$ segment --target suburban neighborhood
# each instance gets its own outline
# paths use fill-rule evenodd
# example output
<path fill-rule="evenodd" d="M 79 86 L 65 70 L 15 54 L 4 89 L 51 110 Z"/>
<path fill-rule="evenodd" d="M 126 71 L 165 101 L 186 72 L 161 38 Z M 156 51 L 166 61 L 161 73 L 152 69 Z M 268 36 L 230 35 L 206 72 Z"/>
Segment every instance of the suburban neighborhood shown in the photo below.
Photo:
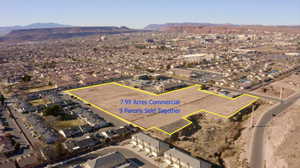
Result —
<path fill-rule="evenodd" d="M 57 0 L 41 2 L 37 1 L 23 2 L 17 0 L 13 2 L 4 2 L 0 6 L 2 12 L 0 28 L 0 168 L 298 168 L 300 164 L 299 130 L 300 80 L 300 42 L 299 3 L 294 1 L 280 2 L 254 2 L 222 1 L 218 2 L 178 1 L 171 2 L 161 1 L 116 1 L 66 2 Z"/>

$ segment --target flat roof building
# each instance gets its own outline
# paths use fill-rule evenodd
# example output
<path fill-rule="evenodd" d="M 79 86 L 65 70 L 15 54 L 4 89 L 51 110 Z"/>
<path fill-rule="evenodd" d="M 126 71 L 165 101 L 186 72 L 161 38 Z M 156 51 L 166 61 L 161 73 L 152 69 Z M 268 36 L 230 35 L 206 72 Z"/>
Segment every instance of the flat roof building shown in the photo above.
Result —
<path fill-rule="evenodd" d="M 135 166 L 128 162 L 124 155 L 119 152 L 112 152 L 114 153 L 110 153 L 103 156 L 101 156 L 95 159 L 91 160 L 88 161 L 87 164 L 86 168 L 134 168 Z"/>
<path fill-rule="evenodd" d="M 164 153 L 164 161 L 169 165 L 180 168 L 211 168 L 212 166 L 212 164 L 206 161 L 199 159 L 193 157 L 186 153 L 179 150 L 175 148 L 172 148 Z"/>
<path fill-rule="evenodd" d="M 170 149 L 169 145 L 159 140 L 147 135 L 143 133 L 139 133 L 134 135 L 133 134 L 131 141 L 132 144 L 135 145 L 139 148 L 156 157 L 159 156 L 163 155 L 164 152 Z"/>

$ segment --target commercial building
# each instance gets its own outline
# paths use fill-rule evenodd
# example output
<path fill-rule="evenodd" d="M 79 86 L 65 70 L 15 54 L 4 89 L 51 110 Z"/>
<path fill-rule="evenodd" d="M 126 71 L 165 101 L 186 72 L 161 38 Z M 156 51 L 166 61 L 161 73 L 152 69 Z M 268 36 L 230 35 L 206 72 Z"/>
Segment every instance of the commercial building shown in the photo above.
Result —
<path fill-rule="evenodd" d="M 188 69 L 174 68 L 172 69 L 168 72 L 172 75 L 178 76 L 182 77 L 189 78 L 193 77 L 194 75 L 193 71 Z"/>
<path fill-rule="evenodd" d="M 204 60 L 211 60 L 215 57 L 214 56 L 213 54 L 201 53 L 197 53 L 199 54 L 194 54 L 184 55 L 179 58 L 182 59 L 186 62 L 189 63 L 199 63 Z"/>

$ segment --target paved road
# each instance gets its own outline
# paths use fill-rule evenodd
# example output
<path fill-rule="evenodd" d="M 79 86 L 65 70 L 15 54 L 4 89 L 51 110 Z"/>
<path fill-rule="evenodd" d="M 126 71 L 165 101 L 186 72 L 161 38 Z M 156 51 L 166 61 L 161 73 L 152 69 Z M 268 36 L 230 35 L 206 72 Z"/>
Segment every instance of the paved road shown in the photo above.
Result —
<path fill-rule="evenodd" d="M 35 141 L 33 137 L 31 135 L 29 131 L 29 130 L 26 129 L 23 120 L 22 122 L 22 118 L 24 118 L 24 116 L 22 116 L 22 114 L 14 110 L 11 106 L 7 105 L 7 109 L 9 112 L 11 117 L 14 121 L 14 122 L 18 129 L 20 134 L 24 136 L 25 139 L 28 144 L 32 148 L 34 147 Z"/>
<path fill-rule="evenodd" d="M 257 123 L 256 127 L 254 129 L 254 133 L 252 139 L 252 144 L 250 154 L 250 168 L 264 168 L 264 157 L 263 159 L 264 153 L 263 149 L 264 147 L 264 135 L 265 129 L 274 116 L 272 115 L 274 114 L 278 114 L 286 109 L 299 99 L 300 99 L 300 93 L 298 93 L 279 104 L 278 104 L 271 109 L 265 113 L 263 115 Z"/>
<path fill-rule="evenodd" d="M 33 152 L 32 151 L 29 145 L 30 145 L 26 138 L 20 129 L 18 124 L 15 119 L 11 114 L 9 107 L 8 107 L 6 103 L 5 105 L 0 105 L 0 113 L 1 117 L 3 117 L 5 122 L 7 123 L 7 130 L 5 130 L 5 133 L 8 134 L 12 135 L 15 142 L 20 144 L 20 149 L 16 151 L 14 155 L 9 158 L 14 159 L 15 159 L 25 155 L 31 152 Z"/>

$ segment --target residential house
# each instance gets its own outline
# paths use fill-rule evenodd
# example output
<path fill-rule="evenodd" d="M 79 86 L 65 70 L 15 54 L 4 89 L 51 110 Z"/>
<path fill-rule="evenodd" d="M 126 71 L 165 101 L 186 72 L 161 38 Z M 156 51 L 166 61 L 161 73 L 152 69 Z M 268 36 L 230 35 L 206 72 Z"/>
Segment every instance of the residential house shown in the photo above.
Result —
<path fill-rule="evenodd" d="M 84 135 L 83 134 L 83 133 L 80 128 L 81 127 L 71 127 L 69 128 L 61 129 L 58 131 L 63 137 L 68 138 L 80 136 Z"/>
<path fill-rule="evenodd" d="M 63 143 L 64 147 L 70 152 L 74 152 L 83 151 L 89 150 L 95 147 L 101 143 L 100 141 L 95 139 L 96 138 L 88 137 L 90 138 L 86 138 L 81 140 L 70 140 Z"/>
<path fill-rule="evenodd" d="M 56 130 L 50 127 L 45 121 L 42 117 L 36 114 L 30 114 L 27 116 L 27 120 L 29 123 L 33 128 L 34 132 L 36 132 L 41 139 L 46 143 L 48 144 L 52 144 L 56 142 L 59 138 L 59 135 Z"/>
<path fill-rule="evenodd" d="M 87 124 L 83 125 L 79 126 L 79 127 L 83 134 L 91 132 L 93 132 L 93 127 Z"/>
<path fill-rule="evenodd" d="M 112 139 L 110 140 L 116 139 L 120 140 L 126 138 L 132 134 L 133 133 L 137 131 L 138 130 L 133 127 L 129 125 L 125 125 L 127 126 L 122 126 L 116 129 L 112 129 L 102 132 L 101 131 L 101 135 L 105 137 L 105 138 Z"/>
<path fill-rule="evenodd" d="M 17 166 L 15 162 L 16 161 L 14 161 L 11 159 L 4 159 L 6 160 L 1 160 L 0 163 L 0 167 L 3 168 L 17 168 Z"/>
<path fill-rule="evenodd" d="M 20 100 L 19 103 L 19 108 L 23 114 L 24 113 L 32 112 L 36 111 L 36 108 L 28 103 L 24 101 Z"/>
<path fill-rule="evenodd" d="M 83 120 L 88 124 L 96 129 L 98 129 L 106 127 L 110 125 L 110 123 L 106 121 L 102 118 L 100 117 L 96 114 L 89 110 L 82 108 L 77 108 L 72 110 L 72 113 L 77 115 L 77 116 Z"/>
<path fill-rule="evenodd" d="M 163 155 L 164 152 L 170 149 L 169 145 L 161 141 L 143 133 L 140 133 L 133 135 L 131 140 L 131 144 L 135 145 L 136 146 L 142 150 L 143 150 L 148 153 L 156 157 Z"/>
<path fill-rule="evenodd" d="M 164 153 L 164 161 L 170 166 L 177 168 L 211 168 L 212 166 L 212 164 L 206 161 L 199 159 L 195 158 L 190 155 L 175 148 L 172 148 Z"/>
<path fill-rule="evenodd" d="M 36 167 L 41 164 L 40 159 L 39 161 L 39 156 L 35 154 L 29 153 L 30 154 L 23 155 L 20 157 L 16 159 L 17 163 L 18 163 L 19 167 L 26 168 Z"/>
<path fill-rule="evenodd" d="M 15 148 L 13 144 L 11 139 L 8 137 L 4 136 L 0 136 L 0 156 L 3 155 L 5 156 L 3 157 L 8 157 L 13 155 L 15 151 Z"/>
<path fill-rule="evenodd" d="M 92 160 L 89 160 L 86 164 L 85 168 L 135 168 L 136 166 L 131 163 L 126 159 L 124 155 L 119 152 L 112 152 L 114 153 L 110 153 Z"/>

